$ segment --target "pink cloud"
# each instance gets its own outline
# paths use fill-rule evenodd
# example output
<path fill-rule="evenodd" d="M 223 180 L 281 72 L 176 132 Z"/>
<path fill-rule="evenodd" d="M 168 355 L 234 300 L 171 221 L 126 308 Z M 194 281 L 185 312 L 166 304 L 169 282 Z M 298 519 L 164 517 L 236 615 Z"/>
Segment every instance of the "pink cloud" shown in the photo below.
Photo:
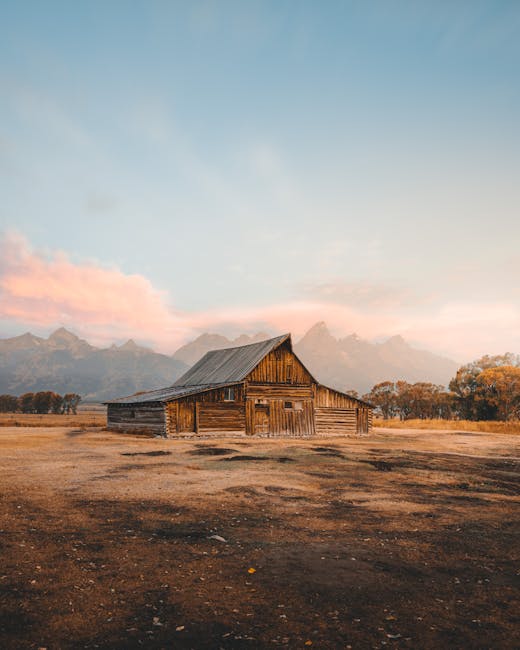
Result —
<path fill-rule="evenodd" d="M 116 340 L 134 338 L 169 354 L 180 345 L 203 331 L 238 333 L 242 331 L 292 332 L 297 339 L 317 321 L 325 320 L 335 336 L 343 336 L 356 332 L 365 339 L 401 334 L 420 347 L 448 354 L 461 362 L 485 354 L 520 350 L 520 309 L 516 304 L 504 302 L 480 304 L 461 301 L 438 306 L 417 304 L 414 310 L 408 295 L 404 301 L 401 292 L 390 292 L 384 300 L 379 288 L 370 286 L 367 299 L 367 287 L 362 284 L 357 292 L 355 285 L 348 285 L 348 293 L 363 299 L 347 301 L 343 292 L 336 302 L 331 295 L 324 299 L 319 296 L 280 304 L 190 312 L 182 312 L 172 307 L 168 293 L 158 289 L 141 274 L 126 274 L 116 268 L 103 266 L 94 262 L 74 262 L 63 252 L 42 253 L 33 250 L 24 238 L 12 233 L 0 240 L 0 319 L 47 329 L 64 325 L 96 344 L 109 344 Z"/>
<path fill-rule="evenodd" d="M 42 327 L 50 327 L 60 324 L 73 327 L 87 333 L 110 340 L 130 336 L 160 342 L 162 332 L 168 331 L 178 340 L 183 339 L 182 323 L 167 303 L 167 294 L 154 288 L 147 278 L 137 274 L 128 275 L 115 268 L 105 268 L 93 262 L 73 263 L 64 252 L 55 252 L 48 256 L 33 251 L 24 238 L 11 233 L 0 242 L 0 317 Z"/>

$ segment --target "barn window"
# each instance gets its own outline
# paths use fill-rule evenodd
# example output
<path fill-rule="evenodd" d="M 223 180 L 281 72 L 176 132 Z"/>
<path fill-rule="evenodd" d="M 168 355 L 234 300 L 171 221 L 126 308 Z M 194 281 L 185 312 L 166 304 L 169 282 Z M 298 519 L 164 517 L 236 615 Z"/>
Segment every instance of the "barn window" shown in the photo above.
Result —
<path fill-rule="evenodd" d="M 131 418 L 135 418 L 136 416 L 135 410 L 131 410 L 129 416 Z"/>
<path fill-rule="evenodd" d="M 285 401 L 284 404 L 284 409 L 287 410 L 293 410 L 298 411 L 303 410 L 303 402 L 301 401 L 294 401 L 296 402 L 290 401 Z"/>
<path fill-rule="evenodd" d="M 292 380 L 292 365 L 287 365 L 286 370 L 286 383 L 290 383 Z"/>
<path fill-rule="evenodd" d="M 224 391 L 224 401 L 235 401 L 235 388 L 226 388 Z"/>

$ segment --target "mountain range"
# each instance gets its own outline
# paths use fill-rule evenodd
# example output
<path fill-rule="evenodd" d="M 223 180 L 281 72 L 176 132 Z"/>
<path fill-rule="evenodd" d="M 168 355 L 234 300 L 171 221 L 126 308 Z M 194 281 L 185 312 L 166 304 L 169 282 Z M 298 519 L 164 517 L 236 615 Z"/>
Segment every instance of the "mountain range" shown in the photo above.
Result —
<path fill-rule="evenodd" d="M 412 347 L 399 335 L 392 337 L 381 343 L 372 343 L 362 339 L 355 334 L 339 339 L 332 336 L 325 323 L 321 322 L 314 325 L 294 347 L 295 351 L 315 377 L 324 383 L 344 391 L 357 390 L 360 394 L 368 392 L 376 383 L 387 380 L 405 380 L 411 383 L 425 381 L 446 386 L 454 376 L 460 364 L 442 356 Z"/>
<path fill-rule="evenodd" d="M 259 333 L 253 336 L 243 335 L 233 339 L 217 334 L 203 334 L 180 348 L 171 356 L 155 352 L 130 340 L 122 345 L 105 348 L 96 347 L 62 327 L 45 339 L 29 333 L 14 337 L 0 340 L 0 392 L 18 395 L 28 391 L 53 390 L 60 393 L 77 392 L 83 396 L 84 401 L 99 401 L 151 389 L 170 385 L 209 350 L 243 345 L 269 338 L 267 333 Z M 428 381 L 446 385 L 455 374 L 459 364 L 446 358 L 411 347 L 401 336 L 395 336 L 381 343 L 372 343 L 353 335 L 342 338 L 333 337 L 324 322 L 313 326 L 294 346 L 295 351 L 314 376 L 321 382 L 344 391 L 356 390 L 361 394 L 367 392 L 376 383 L 386 380 Z"/>
<path fill-rule="evenodd" d="M 59 328 L 46 339 L 27 333 L 10 339 L 0 339 L 0 393 L 18 394 L 50 389 L 59 393 L 74 392 L 81 394 L 85 401 L 98 401 L 131 394 L 138 391 L 169 385 L 185 372 L 188 366 L 181 361 L 140 346 L 131 340 L 120 346 L 113 345 L 104 349 L 97 348 L 63 328 Z"/>

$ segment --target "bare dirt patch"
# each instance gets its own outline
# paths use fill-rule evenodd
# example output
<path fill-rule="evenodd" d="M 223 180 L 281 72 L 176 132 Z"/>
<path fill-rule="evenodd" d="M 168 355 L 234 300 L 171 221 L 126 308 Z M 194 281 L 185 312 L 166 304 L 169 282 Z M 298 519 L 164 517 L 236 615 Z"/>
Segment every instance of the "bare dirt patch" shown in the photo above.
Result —
<path fill-rule="evenodd" d="M 188 440 L 167 441 L 89 430 L 71 437 L 67 428 L 0 429 L 0 647 L 8 649 L 32 648 L 178 648 L 182 649 L 289 648 L 381 648 L 519 648 L 520 596 L 518 568 L 519 526 L 519 440 L 506 435 L 394 431 L 329 441 L 260 439 L 247 441 L 249 455 L 238 455 L 236 440 L 211 441 L 210 445 Z M 379 463 L 391 465 L 391 471 L 379 471 Z M 124 456 L 140 456 L 130 465 Z M 153 457 L 166 455 L 172 458 L 157 462 Z M 224 462 L 230 456 L 242 462 Z"/>
<path fill-rule="evenodd" d="M 124 456 L 146 456 L 150 457 L 167 456 L 171 455 L 173 453 L 171 451 L 157 450 L 152 451 L 144 452 L 122 452 L 121 455 Z"/>
<path fill-rule="evenodd" d="M 237 452 L 237 450 L 229 448 L 221 447 L 216 447 L 202 446 L 198 445 L 197 448 L 191 451 L 191 455 L 210 456 L 219 456 L 231 454 Z"/>

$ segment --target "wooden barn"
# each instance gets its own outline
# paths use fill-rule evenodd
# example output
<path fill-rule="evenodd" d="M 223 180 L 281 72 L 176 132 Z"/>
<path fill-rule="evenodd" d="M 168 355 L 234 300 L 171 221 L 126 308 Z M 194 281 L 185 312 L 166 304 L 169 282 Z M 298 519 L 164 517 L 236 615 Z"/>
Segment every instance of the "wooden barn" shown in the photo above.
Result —
<path fill-rule="evenodd" d="M 268 437 L 290 437 L 329 436 L 368 432 L 372 425 L 372 406 L 363 401 L 322 385 L 313 377 L 292 350 L 291 336 L 286 335 L 244 346 L 208 352 L 172 386 L 106 402 L 109 429 L 129 432 L 150 431 L 166 437 L 177 437 L 221 435 L 254 435 Z"/>

